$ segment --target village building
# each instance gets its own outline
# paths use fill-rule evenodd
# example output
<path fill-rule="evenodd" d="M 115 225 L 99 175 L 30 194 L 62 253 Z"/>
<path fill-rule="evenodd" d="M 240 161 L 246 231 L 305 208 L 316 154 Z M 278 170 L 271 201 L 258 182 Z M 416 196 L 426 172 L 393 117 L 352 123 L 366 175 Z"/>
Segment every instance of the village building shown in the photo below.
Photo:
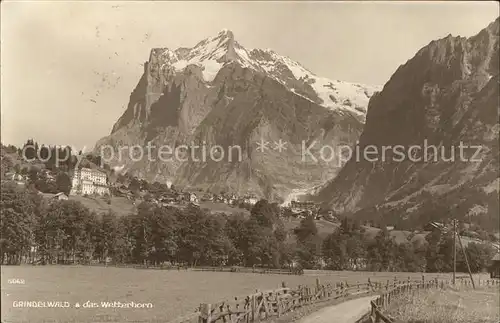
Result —
<path fill-rule="evenodd" d="M 6 180 L 13 181 L 18 185 L 25 185 L 27 181 L 27 178 L 24 176 L 20 174 L 10 172 L 6 172 L 2 178 L 2 180 Z"/>
<path fill-rule="evenodd" d="M 38 192 L 38 194 L 47 199 L 50 199 L 51 201 L 62 200 L 68 200 L 69 198 L 64 192 L 60 192 L 56 194 L 52 193 L 48 193 Z"/>
<path fill-rule="evenodd" d="M 252 205 L 255 205 L 258 201 L 258 200 L 255 196 L 251 195 L 247 196 L 245 196 L 244 199 L 244 203 Z"/>
<path fill-rule="evenodd" d="M 318 205 L 315 203 L 311 201 L 300 202 L 298 201 L 291 201 L 290 205 L 291 209 L 294 214 L 298 214 L 306 216 L 312 216 L 316 217 L 320 209 Z"/>
<path fill-rule="evenodd" d="M 491 263 L 489 270 L 490 274 L 490 278 L 500 278 L 500 253 L 498 253 L 492 258 Z"/>
<path fill-rule="evenodd" d="M 64 192 L 60 192 L 56 194 L 51 198 L 55 199 L 60 200 L 68 200 L 68 197 Z"/>
<path fill-rule="evenodd" d="M 70 195 L 102 195 L 109 194 L 109 187 L 107 183 L 107 177 L 106 173 L 100 171 L 95 169 L 86 168 L 76 169 L 72 181 L 72 187 Z"/>
<path fill-rule="evenodd" d="M 198 204 L 199 202 L 199 200 L 196 194 L 194 193 L 189 193 L 189 200 L 191 203 Z"/>
<path fill-rule="evenodd" d="M 433 221 L 428 223 L 424 226 L 424 231 L 432 231 L 430 232 L 437 230 L 441 231 L 447 228 L 446 227 L 443 223 Z"/>
<path fill-rule="evenodd" d="M 6 174 L 5 172 L 4 178 L 8 180 L 17 181 L 23 181 L 27 179 L 22 175 L 16 173 L 8 172 Z"/>

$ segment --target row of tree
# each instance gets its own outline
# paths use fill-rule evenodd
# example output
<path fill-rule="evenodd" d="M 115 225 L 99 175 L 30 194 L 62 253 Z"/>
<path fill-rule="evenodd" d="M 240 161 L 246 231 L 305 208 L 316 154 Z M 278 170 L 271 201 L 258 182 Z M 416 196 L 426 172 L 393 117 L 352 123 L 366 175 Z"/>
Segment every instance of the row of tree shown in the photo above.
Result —
<path fill-rule="evenodd" d="M 75 201 L 51 201 L 42 198 L 36 191 L 3 182 L 0 206 L 2 212 L 0 250 L 2 264 L 16 264 L 24 261 L 42 263 L 103 262 L 110 257 L 113 262 L 157 265 L 165 262 L 188 265 L 221 265 L 264 266 L 278 268 L 297 266 L 305 268 L 325 268 L 337 270 L 351 269 L 385 271 L 449 271 L 452 267 L 450 237 L 436 233 L 429 235 L 425 244 L 406 243 L 397 244 L 384 229 L 373 239 L 366 239 L 362 227 L 347 219 L 343 220 L 340 228 L 323 239 L 319 234 L 313 218 L 305 218 L 291 233 L 286 230 L 277 206 L 262 199 L 252 208 L 250 214 L 237 214 L 229 216 L 222 214 L 213 214 L 194 205 L 181 209 L 173 207 L 163 207 L 145 202 L 139 204 L 135 213 L 119 217 L 112 213 L 97 214 Z M 486 246 L 469 244 L 466 250 L 474 272 L 484 269 L 487 265 L 491 252 Z M 463 257 L 459 257 L 458 270 L 464 270 Z"/>

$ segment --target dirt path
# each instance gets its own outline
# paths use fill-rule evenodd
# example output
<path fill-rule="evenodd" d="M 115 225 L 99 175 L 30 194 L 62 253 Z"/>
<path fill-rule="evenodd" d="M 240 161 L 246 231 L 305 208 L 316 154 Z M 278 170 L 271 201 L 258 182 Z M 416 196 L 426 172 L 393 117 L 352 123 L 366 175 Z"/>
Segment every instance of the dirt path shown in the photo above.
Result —
<path fill-rule="evenodd" d="M 370 309 L 370 301 L 378 297 L 376 296 L 369 296 L 344 302 L 337 305 L 326 307 L 303 318 L 297 321 L 297 323 L 354 323 L 365 315 Z"/>

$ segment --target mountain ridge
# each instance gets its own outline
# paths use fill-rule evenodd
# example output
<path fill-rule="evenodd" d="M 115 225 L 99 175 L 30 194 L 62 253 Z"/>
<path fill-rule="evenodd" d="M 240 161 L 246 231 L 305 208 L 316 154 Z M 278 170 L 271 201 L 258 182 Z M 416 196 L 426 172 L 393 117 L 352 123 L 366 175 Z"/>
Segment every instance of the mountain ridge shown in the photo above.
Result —
<path fill-rule="evenodd" d="M 475 220 L 498 225 L 498 196 L 494 196 L 493 191 L 498 192 L 498 170 L 498 60 L 499 18 L 475 35 L 469 38 L 448 36 L 431 42 L 417 52 L 415 56 L 399 67 L 380 92 L 373 96 L 370 101 L 365 126 L 358 142 L 361 148 L 371 145 L 378 147 L 422 145 L 425 140 L 445 151 L 449 159 L 452 148 L 461 144 L 482 146 L 479 162 L 446 161 L 442 159 L 418 163 L 407 160 L 396 162 L 392 160 L 372 162 L 350 160 L 333 180 L 318 193 L 317 199 L 343 213 L 349 213 L 364 219 L 374 218 L 411 227 L 421 221 L 445 219 L 451 215 L 462 218 L 481 208 L 482 212 Z"/>

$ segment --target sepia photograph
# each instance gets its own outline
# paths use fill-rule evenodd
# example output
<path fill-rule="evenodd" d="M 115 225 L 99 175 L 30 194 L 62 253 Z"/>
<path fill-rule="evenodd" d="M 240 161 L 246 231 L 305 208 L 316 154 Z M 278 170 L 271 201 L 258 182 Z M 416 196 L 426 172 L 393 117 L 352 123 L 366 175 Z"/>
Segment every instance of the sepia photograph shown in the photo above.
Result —
<path fill-rule="evenodd" d="M 1 323 L 493 323 L 500 323 L 500 112 L 499 1 L 162 1 L 8 0 L 0 2 L 0 121 L 0 215 Z"/>

